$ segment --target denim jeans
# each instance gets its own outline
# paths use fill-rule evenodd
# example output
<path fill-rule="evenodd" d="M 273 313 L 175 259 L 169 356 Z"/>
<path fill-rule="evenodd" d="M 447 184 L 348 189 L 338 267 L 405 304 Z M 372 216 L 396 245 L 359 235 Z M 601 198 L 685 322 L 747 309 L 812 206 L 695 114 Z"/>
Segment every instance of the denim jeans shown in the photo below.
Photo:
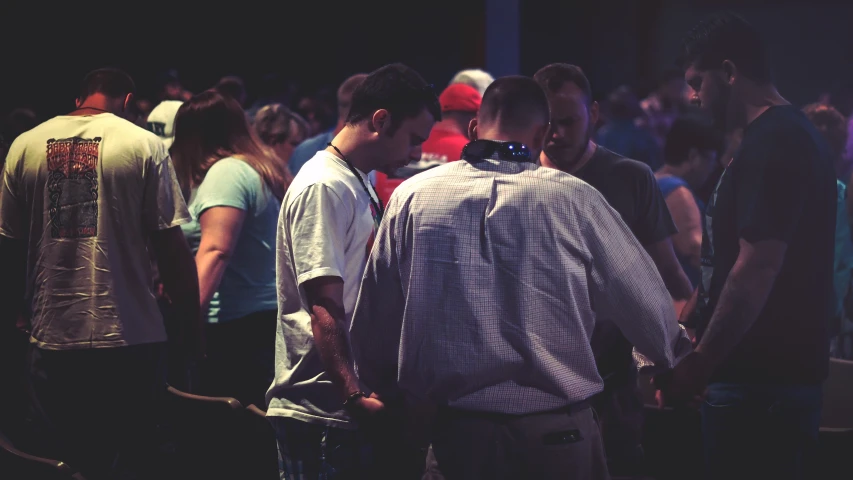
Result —
<path fill-rule="evenodd" d="M 280 480 L 337 480 L 370 478 L 373 465 L 372 449 L 359 430 L 347 430 L 280 417 L 267 417 L 274 427 L 278 447 Z"/>
<path fill-rule="evenodd" d="M 706 467 L 709 479 L 814 479 L 812 461 L 817 447 L 822 398 L 822 389 L 820 385 L 766 385 L 714 383 L 708 387 L 708 394 L 701 410 Z"/>

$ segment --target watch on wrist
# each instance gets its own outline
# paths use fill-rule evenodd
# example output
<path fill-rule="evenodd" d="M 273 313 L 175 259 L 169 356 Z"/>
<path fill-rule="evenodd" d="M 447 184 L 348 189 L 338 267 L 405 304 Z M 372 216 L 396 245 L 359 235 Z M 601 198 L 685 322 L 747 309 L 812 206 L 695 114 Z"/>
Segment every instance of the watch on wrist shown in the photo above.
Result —
<path fill-rule="evenodd" d="M 343 403 L 344 407 L 348 407 L 350 405 L 359 398 L 367 398 L 367 396 L 364 392 L 359 390 L 359 391 L 354 392 L 347 396 L 347 397 Z"/>

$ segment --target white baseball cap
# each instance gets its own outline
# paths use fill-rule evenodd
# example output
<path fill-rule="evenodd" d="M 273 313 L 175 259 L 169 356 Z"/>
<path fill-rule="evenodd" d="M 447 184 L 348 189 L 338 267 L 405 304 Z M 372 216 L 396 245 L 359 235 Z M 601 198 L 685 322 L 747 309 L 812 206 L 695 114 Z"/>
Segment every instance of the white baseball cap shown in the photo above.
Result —
<path fill-rule="evenodd" d="M 481 69 L 467 69 L 458 72 L 453 78 L 449 84 L 461 83 L 466 84 L 475 88 L 478 90 L 481 96 L 484 94 L 486 89 L 494 80 L 491 74 Z"/>
<path fill-rule="evenodd" d="M 176 100 L 164 100 L 151 110 L 147 118 L 146 126 L 148 130 L 159 136 L 164 143 L 167 149 L 170 148 L 174 138 L 174 124 L 176 115 L 179 108 L 183 102 Z"/>

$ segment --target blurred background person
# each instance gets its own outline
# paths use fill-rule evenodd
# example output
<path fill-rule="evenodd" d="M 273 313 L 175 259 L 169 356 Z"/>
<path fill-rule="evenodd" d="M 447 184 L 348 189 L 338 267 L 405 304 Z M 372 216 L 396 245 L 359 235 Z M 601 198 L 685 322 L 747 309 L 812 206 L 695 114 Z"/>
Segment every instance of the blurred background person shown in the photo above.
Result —
<path fill-rule="evenodd" d="M 280 103 L 275 103 L 262 107 L 256 114 L 253 125 L 260 139 L 276 153 L 287 176 L 292 177 L 288 164 L 295 148 L 306 139 L 309 128 L 307 122 L 297 114 Z"/>
<path fill-rule="evenodd" d="M 481 97 L 490 84 L 494 81 L 494 77 L 489 73 L 481 69 L 465 69 L 456 73 L 448 84 L 451 85 L 459 83 L 467 85 L 477 89 Z"/>
<path fill-rule="evenodd" d="M 672 237 L 673 246 L 681 264 L 693 287 L 699 286 L 702 233 L 702 216 L 704 212 L 704 202 L 696 196 L 695 192 L 703 185 L 718 166 L 718 157 L 723 147 L 723 137 L 719 130 L 715 129 L 709 120 L 697 115 L 679 117 L 672 125 L 667 135 L 664 150 L 664 164 L 655 174 L 657 182 L 678 231 Z"/>
<path fill-rule="evenodd" d="M 299 169 L 319 151 L 326 149 L 327 144 L 344 128 L 352 100 L 352 95 L 354 91 L 364 80 L 368 75 L 364 73 L 360 73 L 348 77 L 339 87 L 337 93 L 337 101 L 338 115 L 337 122 L 333 130 L 316 134 L 306 140 L 295 149 L 289 163 L 290 169 L 294 176 L 298 173 Z"/>
<path fill-rule="evenodd" d="M 220 93 L 233 99 L 242 107 L 246 106 L 248 95 L 246 88 L 245 83 L 241 77 L 234 75 L 229 75 L 221 78 L 216 84 L 214 88 Z"/>
<path fill-rule="evenodd" d="M 849 185 L 846 178 L 837 178 L 837 204 L 834 282 L 835 300 L 834 305 L 834 315 L 830 324 L 830 353 L 833 357 L 853 360 L 853 324 L 850 320 L 847 306 L 850 300 L 851 273 L 853 275 L 853 241 L 851 237 L 850 211 L 846 202 L 850 202 L 850 195 L 847 191 Z M 804 106 L 803 111 L 826 140 L 836 166 L 836 172 L 842 176 L 846 174 L 843 167 L 846 163 L 843 157 L 847 142 L 847 121 L 841 113 L 831 106 L 817 103 Z"/>
<path fill-rule="evenodd" d="M 35 112 L 28 108 L 16 108 L 9 112 L 3 120 L 0 132 L 0 171 L 4 164 L 9 147 L 19 135 L 33 128 L 38 125 L 38 118 Z"/>
<path fill-rule="evenodd" d="M 656 89 L 639 103 L 645 115 L 640 120 L 641 125 L 652 133 L 661 148 L 664 146 L 667 134 L 672 125 L 679 116 L 687 112 L 689 105 L 688 87 L 681 69 L 674 67 L 665 70 Z"/>
<path fill-rule="evenodd" d="M 604 105 L 605 124 L 596 132 L 596 143 L 618 154 L 644 163 L 654 170 L 661 166 L 661 150 L 654 136 L 642 124 L 644 113 L 635 94 L 630 87 L 623 85 L 614 90 L 608 97 Z"/>
<path fill-rule="evenodd" d="M 206 320 L 207 359 L 201 369 L 199 394 L 236 397 L 243 404 L 264 405 L 264 393 L 272 381 L 276 317 L 275 256 L 276 225 L 280 206 L 288 181 L 275 154 L 260 141 L 247 123 L 244 112 L 235 100 L 211 89 L 193 97 L 179 108 L 175 122 L 175 138 L 171 151 L 179 181 L 188 203 L 192 221 L 182 227 L 196 258 L 200 289 L 200 304 Z"/>

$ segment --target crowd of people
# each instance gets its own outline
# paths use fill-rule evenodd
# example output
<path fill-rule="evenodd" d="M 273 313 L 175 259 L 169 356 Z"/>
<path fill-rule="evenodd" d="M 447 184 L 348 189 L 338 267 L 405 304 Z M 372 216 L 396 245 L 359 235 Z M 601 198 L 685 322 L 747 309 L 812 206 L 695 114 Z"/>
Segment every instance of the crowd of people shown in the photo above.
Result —
<path fill-rule="evenodd" d="M 775 89 L 765 46 L 756 30 L 736 14 L 722 13 L 703 20 L 686 36 L 677 67 L 642 101 L 627 87 L 619 87 L 600 105 L 581 66 L 560 63 L 543 66 L 532 76 L 493 77 L 483 70 L 460 71 L 442 90 L 401 62 L 346 78 L 336 92 L 337 113 L 263 93 L 251 105 L 241 78 L 228 75 L 204 92 L 190 94 L 171 73 L 156 106 L 136 99 L 134 81 L 122 70 L 101 67 L 83 78 L 75 110 L 40 123 L 25 108 L 12 113 L 2 129 L 6 152 L 0 188 L 0 246 L 4 384 L 11 386 L 0 429 L 11 438 L 38 424 L 38 452 L 63 460 L 91 478 L 161 478 L 156 460 L 160 402 L 167 384 L 193 394 L 232 398 L 263 409 L 275 433 L 281 479 L 361 479 L 641 478 L 644 473 L 642 375 L 653 378 L 659 406 L 700 410 L 705 464 L 684 478 L 811 478 L 829 356 L 853 359 L 853 325 L 848 318 L 853 257 L 847 185 L 851 179 L 850 119 L 826 100 L 799 109 Z"/>

